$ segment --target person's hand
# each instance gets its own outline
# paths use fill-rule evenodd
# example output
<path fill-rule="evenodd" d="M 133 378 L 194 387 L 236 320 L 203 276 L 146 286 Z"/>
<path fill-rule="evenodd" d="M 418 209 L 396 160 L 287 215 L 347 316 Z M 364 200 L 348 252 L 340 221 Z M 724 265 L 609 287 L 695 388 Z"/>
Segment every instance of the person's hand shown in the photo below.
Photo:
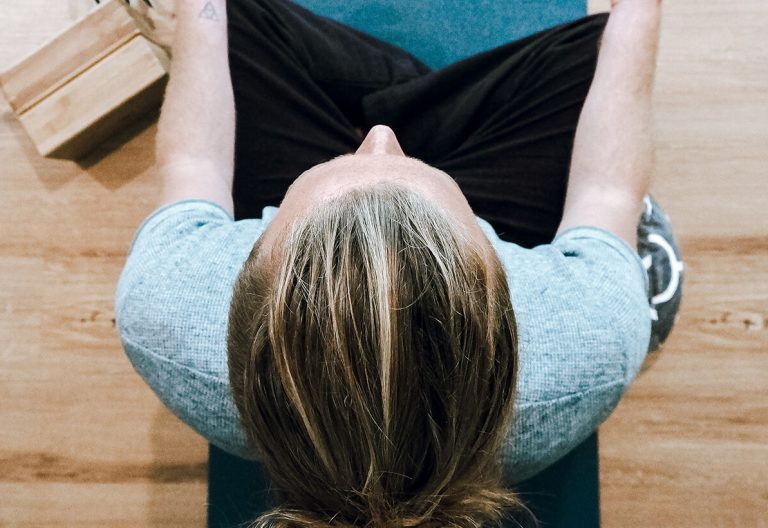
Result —
<path fill-rule="evenodd" d="M 136 20 L 145 36 L 161 47 L 170 55 L 171 53 L 176 22 L 175 15 L 176 12 L 174 0 L 125 0 L 129 10 Z"/>

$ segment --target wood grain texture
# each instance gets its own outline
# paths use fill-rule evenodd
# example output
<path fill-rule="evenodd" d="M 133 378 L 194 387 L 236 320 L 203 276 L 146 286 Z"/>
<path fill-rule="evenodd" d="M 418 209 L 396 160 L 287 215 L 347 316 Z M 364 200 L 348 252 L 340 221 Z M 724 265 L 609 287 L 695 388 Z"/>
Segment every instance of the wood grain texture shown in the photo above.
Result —
<path fill-rule="evenodd" d="M 671 216 L 682 247 L 687 270 L 681 318 L 655 365 L 637 380 L 617 410 L 601 429 L 602 499 L 603 525 L 609 528 L 644 526 L 765 528 L 768 493 L 768 227 L 766 170 L 768 166 L 768 4 L 762 0 L 726 1 L 676 0 L 665 2 L 655 105 L 657 156 L 653 193 Z M 156 115 L 151 115 L 114 137 L 78 164 L 40 158 L 5 101 L 0 100 L 0 302 L 0 422 L 0 527 L 138 527 L 205 526 L 207 444 L 166 411 L 132 369 L 122 351 L 114 326 L 113 291 L 134 230 L 153 208 L 159 187 L 151 173 Z M 10 65 L 86 12 L 88 0 L 30 0 L 6 5 L 0 21 L 0 70 Z M 590 2 L 590 9 L 607 8 L 607 2 Z"/>
<path fill-rule="evenodd" d="M 760 526 L 768 504 L 768 398 L 768 286 L 768 249 L 764 245 L 746 254 L 735 254 L 706 245 L 698 251 L 690 248 L 687 255 L 688 283 L 679 325 L 653 368 L 638 379 L 617 410 L 601 429 L 602 503 L 605 526 L 645 526 L 649 518 L 658 526 Z"/>
<path fill-rule="evenodd" d="M 601 485 L 603 525 L 612 528 L 643 526 L 696 527 L 768 527 L 768 202 L 768 32 L 768 4 L 759 0 L 736 2 L 665 1 L 654 102 L 656 164 L 652 192 L 669 214 L 682 247 L 686 281 L 679 322 L 656 363 L 636 381 L 618 408 L 601 429 Z M 590 2 L 590 9 L 605 10 L 609 2 Z"/>
<path fill-rule="evenodd" d="M 0 159 L 4 160 L 0 186 L 0 336 L 5 344 L 0 351 L 0 516 L 2 527 L 93 526 L 108 527 L 204 526 L 206 506 L 207 444 L 166 410 L 132 370 L 115 332 L 113 300 L 116 282 L 136 226 L 154 207 L 158 187 L 151 174 L 156 111 L 111 138 L 79 163 L 41 158 L 5 101 L 0 99 Z M 36 0 L 5 7 L 0 22 L 0 69 L 6 68 L 86 13 L 91 2 L 51 2 Z"/>

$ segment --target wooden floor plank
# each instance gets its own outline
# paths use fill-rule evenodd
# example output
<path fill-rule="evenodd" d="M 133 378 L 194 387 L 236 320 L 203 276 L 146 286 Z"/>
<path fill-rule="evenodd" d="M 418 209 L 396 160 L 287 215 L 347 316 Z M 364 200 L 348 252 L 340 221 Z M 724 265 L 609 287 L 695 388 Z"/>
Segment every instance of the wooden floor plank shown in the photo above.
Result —
<path fill-rule="evenodd" d="M 78 163 L 40 158 L 6 104 L 0 97 L 0 156 L 5 164 L 0 186 L 0 287 L 5 317 L 0 318 L 0 336 L 6 344 L 0 354 L 0 526 L 28 527 L 57 526 L 205 526 L 207 443 L 165 410 L 132 369 L 121 348 L 114 326 L 114 289 L 136 226 L 154 207 L 158 185 L 151 173 L 156 115 L 151 115 L 102 144 L 94 153 Z M 90 8 L 92 1 L 80 0 L 53 3 L 35 0 L 6 8 L 0 22 L 0 69 L 5 67 L 39 45 Z"/>
<path fill-rule="evenodd" d="M 656 145 L 656 171 L 652 191 L 669 213 L 682 247 L 686 277 L 680 320 L 654 367 L 642 375 L 601 430 L 601 489 L 604 526 L 620 528 L 629 526 L 720 527 L 765 526 L 768 507 L 768 364 L 768 208 L 764 207 L 768 189 L 768 37 L 763 29 L 768 25 L 768 6 L 763 2 L 706 2 L 681 1 L 666 3 L 654 102 Z"/>
<path fill-rule="evenodd" d="M 198 498 L 205 495 L 205 482 L 179 483 L 159 483 L 151 481 L 138 481 L 134 483 L 50 483 L 0 484 L 0 495 L 4 500 L 0 502 L 0 520 L 6 520 L 15 528 L 48 528 L 52 526 L 65 526 L 69 528 L 134 528 L 142 526 L 151 527 L 174 527 L 205 526 L 199 520 L 205 518 L 205 504 Z"/>
<path fill-rule="evenodd" d="M 605 526 L 641 526 L 651 517 L 660 526 L 690 527 L 709 526 L 757 526 L 764 519 L 768 497 L 768 423 L 768 249 L 765 241 L 732 253 L 725 245 L 706 240 L 690 241 L 684 302 L 678 327 L 651 368 L 638 379 L 616 411 L 601 429 L 602 498 Z"/>
<path fill-rule="evenodd" d="M 677 233 L 681 235 L 730 237 L 737 236 L 765 236 L 768 232 L 768 208 L 763 206 L 766 189 L 765 169 L 768 163 L 765 146 L 768 139 L 768 38 L 764 29 L 768 24 L 768 6 L 760 0 L 734 2 L 719 1 L 702 3 L 689 1 L 665 2 L 659 51 L 654 100 L 654 126 L 657 162 L 653 191 L 671 215 Z"/>

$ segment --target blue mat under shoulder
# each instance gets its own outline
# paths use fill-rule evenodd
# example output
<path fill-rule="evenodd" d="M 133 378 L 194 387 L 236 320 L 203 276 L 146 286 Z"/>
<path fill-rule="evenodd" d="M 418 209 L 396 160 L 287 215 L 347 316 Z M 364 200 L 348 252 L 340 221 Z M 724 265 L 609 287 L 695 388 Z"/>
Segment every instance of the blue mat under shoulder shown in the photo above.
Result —
<path fill-rule="evenodd" d="M 411 1 L 393 0 L 296 0 L 297 3 L 316 13 L 341 22 L 405 49 L 432 68 L 439 68 L 480 52 L 493 48 L 542 30 L 585 16 L 587 12 L 586 0 L 554 0 L 550 1 L 532 0 L 415 0 Z"/>

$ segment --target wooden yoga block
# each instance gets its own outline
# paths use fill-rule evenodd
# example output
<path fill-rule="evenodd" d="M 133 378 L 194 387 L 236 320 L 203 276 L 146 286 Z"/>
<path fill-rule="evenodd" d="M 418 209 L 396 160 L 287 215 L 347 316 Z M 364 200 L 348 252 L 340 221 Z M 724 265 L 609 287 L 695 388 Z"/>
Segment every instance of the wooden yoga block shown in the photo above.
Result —
<path fill-rule="evenodd" d="M 41 155 L 55 158 L 76 159 L 86 154 L 112 134 L 161 104 L 170 66 L 170 59 L 164 50 L 143 36 L 135 19 L 121 0 L 110 0 L 101 4 L 87 15 L 0 75 L 0 85 L 10 105 Z"/>

